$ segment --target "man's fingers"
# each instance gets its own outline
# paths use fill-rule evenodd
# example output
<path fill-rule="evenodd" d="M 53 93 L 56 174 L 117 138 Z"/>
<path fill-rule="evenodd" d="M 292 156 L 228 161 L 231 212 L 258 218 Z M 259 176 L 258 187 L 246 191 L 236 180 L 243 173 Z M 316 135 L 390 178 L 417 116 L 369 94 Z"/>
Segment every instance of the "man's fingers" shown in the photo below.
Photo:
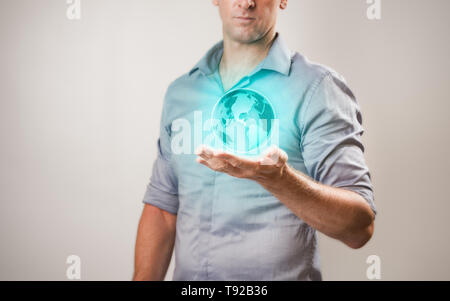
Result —
<path fill-rule="evenodd" d="M 200 156 L 206 160 L 210 159 L 214 154 L 214 150 L 209 147 L 205 145 L 201 145 L 196 149 L 195 154 L 199 156 Z"/>
<path fill-rule="evenodd" d="M 232 155 L 228 153 L 217 153 L 215 156 L 220 159 L 228 161 L 232 166 L 237 167 L 241 164 L 240 160 L 233 155 Z"/>
<path fill-rule="evenodd" d="M 280 149 L 278 149 L 278 151 L 276 155 L 276 166 L 279 167 L 280 167 L 286 163 L 288 159 L 288 155 L 287 154 L 284 150 Z"/>
<path fill-rule="evenodd" d="M 287 160 L 288 158 L 287 153 L 278 147 L 274 145 L 272 145 L 265 152 L 263 157 L 259 159 L 260 164 L 263 165 L 275 165 L 279 167 L 283 165 Z"/>
<path fill-rule="evenodd" d="M 258 162 L 262 165 L 274 165 L 276 164 L 276 160 L 275 162 L 271 157 L 263 157 L 261 158 L 260 158 Z"/>
<path fill-rule="evenodd" d="M 249 160 L 244 158 L 238 157 L 232 154 L 223 152 L 222 152 L 215 154 L 215 157 L 225 160 L 230 163 L 233 167 L 237 167 L 241 169 L 249 169 L 254 168 L 257 166 L 257 162 Z"/>
<path fill-rule="evenodd" d="M 201 157 L 197 157 L 196 161 L 206 166 L 215 171 L 221 171 L 221 172 L 225 171 L 226 167 L 226 162 L 223 161 L 221 162 L 216 159 L 212 159 L 206 160 L 205 159 Z"/>
<path fill-rule="evenodd" d="M 196 161 L 206 166 L 215 171 L 227 173 L 231 175 L 231 176 L 240 177 L 242 176 L 242 170 L 238 168 L 233 166 L 228 162 L 226 160 L 222 160 L 215 158 L 208 160 L 203 159 L 202 157 L 197 157 Z"/>
<path fill-rule="evenodd" d="M 240 178 L 253 178 L 259 174 L 266 174 L 274 172 L 274 168 L 278 168 L 286 164 L 288 157 L 287 153 L 274 144 L 262 154 L 264 155 L 255 160 L 245 158 L 234 155 L 234 154 L 218 150 L 214 150 L 208 147 L 202 146 L 197 149 L 195 153 L 199 156 L 196 160 L 200 163 L 215 171 L 226 173 L 232 176 Z"/>
<path fill-rule="evenodd" d="M 197 162 L 206 166 L 207 167 L 212 169 L 210 165 L 209 165 L 207 161 L 200 157 L 197 157 L 196 160 Z"/>

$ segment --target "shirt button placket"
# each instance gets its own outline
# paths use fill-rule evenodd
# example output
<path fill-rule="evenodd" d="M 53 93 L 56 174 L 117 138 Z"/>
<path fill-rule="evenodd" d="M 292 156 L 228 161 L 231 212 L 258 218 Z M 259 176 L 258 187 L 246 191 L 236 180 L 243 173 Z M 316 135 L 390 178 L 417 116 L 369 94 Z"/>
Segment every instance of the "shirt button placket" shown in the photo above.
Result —
<path fill-rule="evenodd" d="M 207 243 L 204 245 L 205 249 L 205 262 L 206 280 L 210 280 L 211 274 L 214 272 L 211 264 L 210 255 L 210 250 L 214 243 L 214 236 L 212 233 L 213 229 L 214 207 L 215 202 L 217 202 L 220 196 L 217 195 L 217 188 L 216 190 L 218 172 L 213 171 L 212 180 L 212 192 L 210 195 L 210 200 L 205 200 L 205 204 L 207 204 L 205 212 L 205 228 L 207 232 L 205 235 L 208 239 Z M 233 87 L 228 90 L 230 91 L 235 89 L 244 87 L 250 83 L 250 76 L 245 76 L 237 83 Z M 221 90 L 224 95 L 225 93 L 222 84 L 221 86 L 220 78 L 217 72 L 215 74 L 215 79 Z"/>

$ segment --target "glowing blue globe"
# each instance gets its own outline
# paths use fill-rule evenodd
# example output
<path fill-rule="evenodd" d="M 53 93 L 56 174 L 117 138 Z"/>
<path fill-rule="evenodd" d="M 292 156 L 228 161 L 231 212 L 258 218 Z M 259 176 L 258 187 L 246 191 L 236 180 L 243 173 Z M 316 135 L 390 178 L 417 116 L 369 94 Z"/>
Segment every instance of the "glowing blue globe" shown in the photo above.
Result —
<path fill-rule="evenodd" d="M 275 118 L 275 114 L 272 106 L 268 100 L 261 94 L 253 90 L 241 88 L 235 89 L 227 93 L 219 99 L 214 108 L 212 114 L 212 119 L 217 120 L 216 125 L 213 129 L 215 134 L 223 145 L 225 150 L 237 153 L 246 154 L 258 152 L 267 144 L 271 136 L 273 127 L 272 122 Z"/>

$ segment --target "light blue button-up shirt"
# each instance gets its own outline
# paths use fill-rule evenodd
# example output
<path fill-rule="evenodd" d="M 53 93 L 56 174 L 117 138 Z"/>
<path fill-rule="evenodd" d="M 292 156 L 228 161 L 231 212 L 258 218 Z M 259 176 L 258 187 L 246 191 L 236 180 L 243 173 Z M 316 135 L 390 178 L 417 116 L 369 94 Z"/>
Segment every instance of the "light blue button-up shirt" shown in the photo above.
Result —
<path fill-rule="evenodd" d="M 143 201 L 177 215 L 175 250 L 175 267 L 173 280 L 322 280 L 316 230 L 297 217 L 293 212 L 255 181 L 237 178 L 210 169 L 196 162 L 195 146 L 192 142 L 191 153 L 173 154 L 170 141 L 176 133 L 171 126 L 174 120 L 182 118 L 193 124 L 195 111 L 202 112 L 204 116 L 209 116 L 217 100 L 225 94 L 218 71 L 218 67 L 223 51 L 223 40 L 210 49 L 194 67 L 171 83 L 165 95 L 158 144 L 158 154 Z M 270 100 L 279 118 L 279 147 L 288 154 L 288 164 L 321 183 L 354 191 L 363 196 L 376 215 L 373 192 L 369 170 L 365 163 L 361 138 L 363 132 L 362 117 L 358 103 L 342 77 L 330 68 L 312 62 L 297 52 L 291 52 L 283 41 L 279 32 L 266 57 L 251 73 L 244 77 L 230 89 L 247 88 L 260 92 Z"/>

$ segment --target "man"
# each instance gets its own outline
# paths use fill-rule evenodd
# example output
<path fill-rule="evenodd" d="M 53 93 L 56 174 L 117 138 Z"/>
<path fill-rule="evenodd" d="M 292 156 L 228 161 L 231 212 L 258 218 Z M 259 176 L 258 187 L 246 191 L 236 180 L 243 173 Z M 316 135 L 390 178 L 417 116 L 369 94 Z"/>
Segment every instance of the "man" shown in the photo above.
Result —
<path fill-rule="evenodd" d="M 331 69 L 310 62 L 298 53 L 292 53 L 275 30 L 278 9 L 286 9 L 288 0 L 214 0 L 213 4 L 218 7 L 223 24 L 223 40 L 210 49 L 194 68 L 171 83 L 165 96 L 158 145 L 158 157 L 155 161 L 152 176 L 144 197 L 144 208 L 139 224 L 136 245 L 134 280 L 163 280 L 175 245 L 175 263 L 174 280 L 322 280 L 317 243 L 317 230 L 355 249 L 364 246 L 374 232 L 375 209 L 369 170 L 365 164 L 361 136 L 363 132 L 361 112 L 355 98 L 341 77 Z M 279 145 L 268 149 L 262 158 L 255 160 L 200 146 L 195 154 L 173 154 L 170 141 L 174 135 L 172 125 L 175 119 L 182 118 L 193 123 L 195 110 L 211 115 L 215 102 L 228 91 L 248 87 L 269 97 L 279 117 Z"/>

